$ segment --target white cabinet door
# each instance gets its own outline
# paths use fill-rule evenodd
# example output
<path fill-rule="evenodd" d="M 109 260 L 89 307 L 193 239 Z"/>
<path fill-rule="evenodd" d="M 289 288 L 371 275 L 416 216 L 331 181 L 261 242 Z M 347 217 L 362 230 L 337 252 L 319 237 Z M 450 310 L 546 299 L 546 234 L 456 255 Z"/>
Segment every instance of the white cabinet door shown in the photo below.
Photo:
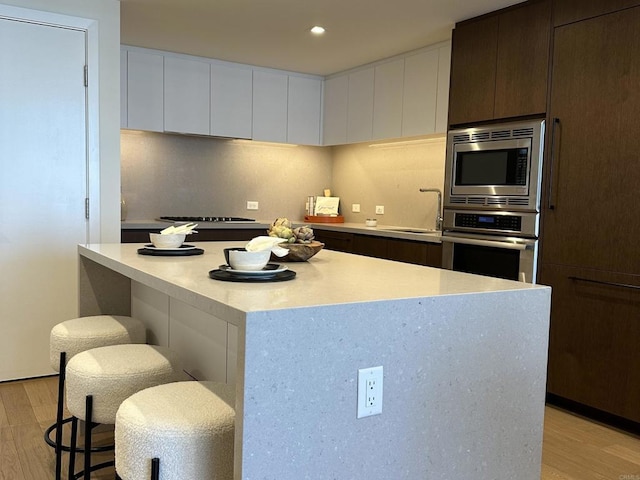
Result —
<path fill-rule="evenodd" d="M 165 56 L 164 61 L 164 131 L 205 135 L 209 135 L 210 129 L 210 64 L 190 59 Z"/>
<path fill-rule="evenodd" d="M 405 57 L 405 69 L 402 123 L 402 136 L 408 136 L 430 134 L 435 132 L 438 83 L 438 75 L 439 53 L 437 48 L 428 51 Z"/>
<path fill-rule="evenodd" d="M 346 74 L 341 76 L 328 79 L 324 81 L 324 106 L 323 129 L 323 145 L 338 145 L 347 143 L 347 121 L 348 99 L 349 78 Z"/>
<path fill-rule="evenodd" d="M 210 121 L 211 127 L 210 134 L 216 136 L 238 138 L 252 138 L 252 71 L 250 67 L 245 68 L 216 64 L 211 64 L 211 117 Z"/>
<path fill-rule="evenodd" d="M 170 302 L 169 347 L 180 355 L 185 371 L 196 379 L 229 383 L 228 379 L 227 352 L 228 326 L 227 322 L 195 308 L 181 301 L 171 298 Z M 231 376 L 235 379 L 235 364 L 231 370 Z"/>
<path fill-rule="evenodd" d="M 450 76 L 451 54 L 451 42 L 447 42 L 445 45 L 439 48 L 438 77 L 437 97 L 436 106 L 436 118 L 435 133 L 446 133 L 448 124 L 448 112 L 449 96 Z"/>
<path fill-rule="evenodd" d="M 350 143 L 368 141 L 372 140 L 373 114 L 374 82 L 374 67 L 349 74 L 348 101 L 347 134 L 347 141 Z"/>
<path fill-rule="evenodd" d="M 129 51 L 127 57 L 127 127 L 131 129 L 162 132 L 164 128 L 163 116 L 164 112 L 164 88 L 163 71 L 164 57 L 159 54 L 135 51 Z"/>
<path fill-rule="evenodd" d="M 308 78 L 293 76 L 289 76 L 288 85 L 288 107 L 287 130 L 287 142 L 292 144 L 315 145 L 320 145 L 320 128 L 321 112 L 322 90 L 322 81 L 318 79 Z"/>
<path fill-rule="evenodd" d="M 121 128 L 127 128 L 128 124 L 127 123 L 127 99 L 128 95 L 127 90 L 127 55 L 128 53 L 126 49 L 121 49 L 120 56 L 120 124 Z"/>
<path fill-rule="evenodd" d="M 374 95 L 373 132 L 373 139 L 384 139 L 401 137 L 402 131 L 403 99 L 404 60 L 402 58 L 375 66 Z"/>
<path fill-rule="evenodd" d="M 253 104 L 252 139 L 257 140 L 270 141 L 283 143 L 287 141 L 287 117 L 288 85 L 288 74 L 257 70 L 253 71 Z"/>

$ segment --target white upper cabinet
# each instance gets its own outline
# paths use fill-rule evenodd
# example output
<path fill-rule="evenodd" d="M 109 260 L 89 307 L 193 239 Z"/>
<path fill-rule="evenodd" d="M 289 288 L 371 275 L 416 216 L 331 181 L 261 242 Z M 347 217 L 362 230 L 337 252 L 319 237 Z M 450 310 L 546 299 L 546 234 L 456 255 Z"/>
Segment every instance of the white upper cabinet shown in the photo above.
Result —
<path fill-rule="evenodd" d="M 374 68 L 372 67 L 349 74 L 347 125 L 347 141 L 350 143 L 368 141 L 372 140 L 373 116 L 374 86 Z"/>
<path fill-rule="evenodd" d="M 211 67 L 211 118 L 210 123 L 211 127 L 210 134 L 214 136 L 251 139 L 252 135 L 252 89 L 253 81 L 251 68 L 246 66 L 235 66 L 213 63 Z"/>
<path fill-rule="evenodd" d="M 445 133 L 447 126 L 449 79 L 451 51 L 451 41 L 443 43 L 378 62 L 369 67 L 364 67 L 333 76 L 325 80 L 324 94 L 323 145 L 331 145 L 441 133 Z"/>
<path fill-rule="evenodd" d="M 288 74 L 259 70 L 253 70 L 253 100 L 252 139 L 283 143 L 287 142 Z"/>
<path fill-rule="evenodd" d="M 320 145 L 320 140 L 321 103 L 322 101 L 322 80 L 318 79 L 294 76 L 289 75 L 288 92 L 287 143 L 310 145 Z"/>
<path fill-rule="evenodd" d="M 127 98 L 128 100 L 127 85 L 127 80 L 128 76 L 127 71 L 128 53 L 126 49 L 121 49 L 120 54 L 120 68 L 121 72 L 120 77 L 120 122 L 121 128 L 128 128 Z"/>
<path fill-rule="evenodd" d="M 204 135 L 210 135 L 210 63 L 179 57 L 165 56 L 164 63 L 164 131 Z"/>
<path fill-rule="evenodd" d="M 396 60 L 381 64 L 375 67 L 373 125 L 373 139 L 397 138 L 402 135 L 403 103 L 404 59 L 401 58 Z"/>
<path fill-rule="evenodd" d="M 323 144 L 328 145 L 347 144 L 347 111 L 349 79 L 347 75 L 329 78 L 324 81 L 324 105 L 323 128 Z"/>
<path fill-rule="evenodd" d="M 160 132 L 164 131 L 164 73 L 163 69 L 164 61 L 163 55 L 136 51 L 127 51 L 127 128 L 141 130 Z"/>
<path fill-rule="evenodd" d="M 153 50 L 123 46 L 121 50 L 121 127 L 159 132 L 163 131 L 308 145 L 335 145 L 446 132 L 447 122 L 451 41 L 439 44 L 326 78 Z"/>
<path fill-rule="evenodd" d="M 449 87 L 450 83 L 451 51 L 451 41 L 438 48 L 439 53 L 438 76 L 436 118 L 435 133 L 446 133 L 448 124 Z"/>
<path fill-rule="evenodd" d="M 438 74 L 439 52 L 437 48 L 428 51 L 406 57 L 405 62 L 404 90 L 402 102 L 402 136 L 412 136 L 435 132 L 438 83 Z"/>

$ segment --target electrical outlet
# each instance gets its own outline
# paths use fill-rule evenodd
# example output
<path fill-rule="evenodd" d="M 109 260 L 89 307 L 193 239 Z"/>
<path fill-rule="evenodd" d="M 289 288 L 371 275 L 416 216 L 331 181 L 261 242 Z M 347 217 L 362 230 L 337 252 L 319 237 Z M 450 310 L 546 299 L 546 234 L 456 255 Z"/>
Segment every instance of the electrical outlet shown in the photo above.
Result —
<path fill-rule="evenodd" d="M 361 211 L 360 208 L 360 204 L 352 204 L 352 212 L 355 213 L 359 213 Z"/>
<path fill-rule="evenodd" d="M 383 401 L 383 366 L 358 369 L 358 393 L 357 418 L 361 418 L 373 415 L 381 414 Z"/>
<path fill-rule="evenodd" d="M 259 206 L 259 202 L 257 201 L 247 201 L 247 210 L 258 210 Z"/>
<path fill-rule="evenodd" d="M 384 206 L 381 205 L 377 205 L 375 208 L 375 213 L 378 214 L 384 214 Z"/>

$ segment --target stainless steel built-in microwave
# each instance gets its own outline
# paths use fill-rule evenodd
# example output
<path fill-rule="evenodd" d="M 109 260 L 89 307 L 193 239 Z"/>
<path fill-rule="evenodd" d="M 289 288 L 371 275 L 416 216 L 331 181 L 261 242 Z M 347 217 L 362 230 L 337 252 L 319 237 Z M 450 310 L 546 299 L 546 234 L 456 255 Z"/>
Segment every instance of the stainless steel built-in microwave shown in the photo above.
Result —
<path fill-rule="evenodd" d="M 494 210 L 504 208 L 533 211 L 539 211 L 544 133 L 544 119 L 482 127 L 453 130 L 448 133 L 447 152 L 445 176 L 445 195 L 444 206 L 458 208 L 485 208 Z"/>

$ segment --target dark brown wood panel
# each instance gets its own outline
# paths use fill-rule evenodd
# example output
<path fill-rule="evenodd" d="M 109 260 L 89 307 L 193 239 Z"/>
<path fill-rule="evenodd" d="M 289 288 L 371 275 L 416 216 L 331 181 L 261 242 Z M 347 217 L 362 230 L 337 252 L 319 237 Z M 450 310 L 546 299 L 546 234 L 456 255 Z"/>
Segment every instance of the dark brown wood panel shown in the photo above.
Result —
<path fill-rule="evenodd" d="M 432 266 L 430 267 L 442 268 L 443 247 L 442 244 L 428 243 L 426 266 Z"/>
<path fill-rule="evenodd" d="M 457 25 L 453 32 L 449 108 L 449 124 L 454 125 L 475 122 L 493 118 L 496 80 L 496 67 L 498 32 L 498 16 L 491 16 Z"/>
<path fill-rule="evenodd" d="M 556 28 L 554 41 L 553 74 L 550 116 L 560 120 L 555 126 L 555 150 L 545 165 L 547 173 L 553 172 L 553 177 L 546 180 L 547 198 L 543 214 L 542 259 L 544 263 L 572 265 L 632 274 L 640 273 L 640 257 L 636 240 L 640 237 L 640 216 L 637 209 L 640 180 L 640 87 L 640 7 L 631 9 Z"/>
<path fill-rule="evenodd" d="M 427 253 L 429 244 L 422 242 L 411 241 L 395 239 L 389 239 L 387 247 L 388 246 L 387 258 L 402 262 L 423 265 L 427 265 Z"/>
<path fill-rule="evenodd" d="M 344 232 L 338 232 L 314 228 L 315 240 L 324 243 L 326 249 L 350 253 L 352 251 L 353 239 L 353 234 Z"/>
<path fill-rule="evenodd" d="M 213 241 L 247 241 L 257 236 L 264 234 L 262 230 L 248 229 L 198 229 L 198 233 L 189 236 L 187 240 L 192 242 Z M 121 243 L 149 243 L 149 232 L 156 232 L 159 230 L 135 229 L 129 229 L 125 230 L 121 230 Z"/>
<path fill-rule="evenodd" d="M 553 10 L 554 26 L 558 26 L 582 20 L 600 15 L 611 13 L 627 8 L 639 6 L 640 0 L 554 0 Z"/>
<path fill-rule="evenodd" d="M 364 235 L 354 234 L 352 253 L 385 259 L 389 259 L 389 247 L 388 249 L 389 239 L 382 237 Z"/>
<path fill-rule="evenodd" d="M 506 11 L 499 16 L 497 52 L 495 100 L 494 118 L 502 118 L 540 114 L 546 112 L 548 70 L 551 29 L 551 0 L 544 0 Z"/>
<path fill-rule="evenodd" d="M 640 421 L 640 346 L 640 276 L 634 276 L 599 272 L 594 270 L 543 264 L 541 271 L 541 283 L 553 287 L 548 370 L 548 393 L 637 422 Z M 598 283 L 592 281 L 628 284 L 638 289 Z"/>

